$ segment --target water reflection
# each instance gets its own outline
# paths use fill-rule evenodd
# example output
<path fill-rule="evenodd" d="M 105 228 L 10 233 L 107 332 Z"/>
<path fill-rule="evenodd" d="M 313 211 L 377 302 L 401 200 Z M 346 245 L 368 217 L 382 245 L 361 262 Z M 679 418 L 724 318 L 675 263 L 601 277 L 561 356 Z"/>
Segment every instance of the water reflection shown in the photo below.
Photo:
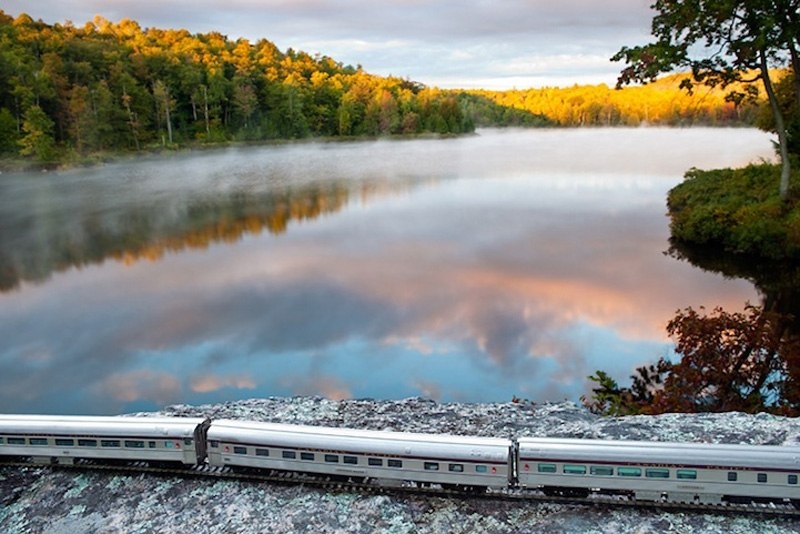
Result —
<path fill-rule="evenodd" d="M 484 132 L 479 137 L 446 140 L 286 146 L 206 154 L 41 177 L 11 177 L 0 181 L 0 252 L 7 291 L 0 296 L 0 411 L 113 413 L 177 402 L 215 402 L 251 396 L 306 394 L 393 398 L 420 394 L 446 400 L 507 400 L 516 395 L 537 400 L 574 399 L 586 388 L 585 376 L 600 367 L 623 379 L 635 365 L 654 360 L 668 350 L 663 326 L 677 308 L 692 305 L 735 307 L 756 294 L 751 284 L 703 272 L 663 255 L 668 235 L 664 209 L 665 194 L 687 168 L 741 164 L 771 154 L 768 136 L 748 130 L 562 130 L 530 132 Z"/>
<path fill-rule="evenodd" d="M 769 310 L 784 316 L 789 320 L 791 333 L 800 336 L 800 282 L 800 266 L 795 262 L 783 260 L 779 261 L 733 254 L 716 247 L 702 247 L 677 241 L 670 241 L 669 255 L 679 260 L 687 261 L 693 265 L 709 272 L 718 273 L 726 277 L 746 279 L 753 283 L 760 295 L 760 303 L 765 310 Z"/>
<path fill-rule="evenodd" d="M 24 198 L 28 191 L 2 191 L 8 209 L 0 210 L 0 292 L 18 288 L 21 281 L 44 282 L 55 272 L 114 259 L 130 263 L 141 260 L 158 260 L 167 253 L 175 253 L 185 249 L 204 248 L 215 242 L 237 243 L 245 234 L 259 234 L 264 231 L 276 235 L 286 232 L 289 224 L 313 219 L 342 210 L 354 197 L 364 201 L 375 196 L 399 193 L 416 185 L 412 182 L 376 182 L 329 181 L 285 187 L 271 187 L 264 190 L 226 190 L 207 194 L 201 190 L 186 199 L 159 198 L 156 202 L 115 206 L 108 201 L 116 198 L 116 191 L 88 192 L 99 203 L 83 206 L 84 188 L 68 191 L 57 181 L 70 178 L 60 176 L 53 179 L 42 177 L 30 178 L 33 196 L 41 194 L 40 188 L 58 190 L 43 200 L 44 207 L 37 206 L 39 198 Z M 89 188 L 109 186 L 95 181 Z"/>

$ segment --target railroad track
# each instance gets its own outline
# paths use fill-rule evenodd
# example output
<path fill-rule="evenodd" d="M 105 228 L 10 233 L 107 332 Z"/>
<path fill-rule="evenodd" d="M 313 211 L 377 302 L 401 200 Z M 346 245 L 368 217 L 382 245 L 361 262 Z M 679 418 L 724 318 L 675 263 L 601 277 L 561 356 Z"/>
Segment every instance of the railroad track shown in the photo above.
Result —
<path fill-rule="evenodd" d="M 0 469 L 23 467 L 72 471 L 83 471 L 88 470 L 113 474 L 147 474 L 159 476 L 226 479 L 286 485 L 303 486 L 337 492 L 407 496 L 426 496 L 430 497 L 484 499 L 530 503 L 552 503 L 596 507 L 609 507 L 660 510 L 700 513 L 751 514 L 778 517 L 789 517 L 800 518 L 800 511 L 790 504 L 762 503 L 692 503 L 661 501 L 642 501 L 620 495 L 615 496 L 593 493 L 586 497 L 579 497 L 546 495 L 538 490 L 506 489 L 490 489 L 485 492 L 468 492 L 434 485 L 425 487 L 409 483 L 385 485 L 370 481 L 348 480 L 293 472 L 234 469 L 227 467 L 213 467 L 206 464 L 193 467 L 176 467 L 154 466 L 142 461 L 114 464 L 99 463 L 89 460 L 76 460 L 74 464 L 43 464 L 27 461 L 7 461 L 0 463 Z"/>

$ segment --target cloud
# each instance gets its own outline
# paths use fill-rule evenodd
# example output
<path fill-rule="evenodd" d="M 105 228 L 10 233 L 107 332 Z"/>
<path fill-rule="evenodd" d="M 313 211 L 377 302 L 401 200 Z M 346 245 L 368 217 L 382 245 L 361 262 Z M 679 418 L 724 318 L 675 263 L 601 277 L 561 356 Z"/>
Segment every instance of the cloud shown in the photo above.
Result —
<path fill-rule="evenodd" d="M 342 380 L 338 377 L 325 375 L 292 375 L 283 377 L 278 381 L 281 386 L 289 389 L 292 395 L 320 395 L 333 400 L 340 400 L 349 399 L 353 397 L 350 387 Z"/>
<path fill-rule="evenodd" d="M 105 378 L 92 389 L 101 398 L 105 398 L 123 402 L 131 402 L 141 400 L 153 401 L 162 405 L 175 402 L 180 398 L 181 386 L 179 379 L 172 375 L 167 373 L 149 370 L 135 370 L 135 371 L 115 373 L 110 375 Z"/>
<path fill-rule="evenodd" d="M 421 1 L 395 0 L 279 0 L 263 1 L 241 0 L 188 2 L 181 0 L 118 0 L 114 2 L 78 0 L 67 3 L 57 0 L 6 0 L 4 9 L 13 16 L 22 11 L 51 23 L 71 19 L 79 25 L 98 14 L 113 21 L 128 18 L 139 21 L 143 27 L 186 28 L 193 32 L 219 31 L 233 39 L 244 37 L 253 41 L 263 38 L 273 41 L 282 49 L 291 48 L 328 55 L 347 64 L 362 64 L 369 72 L 407 76 L 430 86 L 439 82 L 458 87 L 542 80 L 584 80 L 586 65 L 570 59 L 591 55 L 604 60 L 592 63 L 589 71 L 594 82 L 608 81 L 619 69 L 606 60 L 623 45 L 640 43 L 647 39 L 651 14 L 648 0 L 565 0 L 558 2 L 547 0 L 447 0 Z M 503 76 L 494 72 L 498 65 L 514 64 L 534 54 L 553 59 L 527 64 L 532 68 L 514 76 Z M 549 70 L 555 64 L 558 72 Z"/>
<path fill-rule="evenodd" d="M 256 382 L 250 377 L 246 375 L 225 375 L 204 374 L 195 376 L 190 380 L 190 386 L 191 390 L 197 393 L 207 393 L 216 391 L 224 388 L 247 389 L 256 389 Z"/>
<path fill-rule="evenodd" d="M 420 378 L 413 380 L 413 387 L 418 390 L 421 397 L 438 401 L 441 401 L 442 397 L 442 389 L 441 385 L 431 380 L 427 380 Z"/>
<path fill-rule="evenodd" d="M 584 129 L 494 133 L 462 139 L 269 148 L 250 152 L 240 160 L 258 179 L 225 175 L 229 189 L 261 187 L 264 170 L 295 162 L 297 179 L 306 171 L 322 180 L 343 177 L 390 176 L 400 192 L 420 174 L 438 177 L 401 195 L 374 195 L 322 220 L 310 221 L 280 236 L 252 235 L 235 244 L 221 243 L 164 256 L 159 262 L 113 263 L 60 272 L 43 285 L 29 284 L 0 296 L 0 359 L 3 406 L 34 406 L 28 399 L 45 391 L 62 399 L 90 388 L 124 402 L 145 398 L 171 403 L 185 385 L 203 393 L 219 388 L 250 388 L 258 376 L 259 394 L 265 377 L 291 376 L 285 385 L 294 394 L 321 394 L 344 399 L 365 390 L 374 376 L 386 367 L 385 392 L 402 381 L 404 395 L 416 370 L 400 367 L 407 360 L 436 376 L 444 397 L 479 373 L 498 389 L 524 381 L 564 391 L 566 383 L 584 378 L 593 361 L 609 362 L 596 368 L 631 368 L 666 343 L 664 325 L 676 309 L 687 305 L 735 309 L 756 296 L 751 284 L 724 279 L 663 257 L 668 232 L 662 195 L 690 165 L 729 165 L 748 160 L 756 150 L 771 153 L 767 135 L 755 131 L 638 129 L 597 131 Z M 153 196 L 175 198 L 174 213 L 181 213 L 212 186 L 225 189 L 210 168 L 231 160 L 227 153 L 190 162 L 159 160 L 163 176 L 185 176 Z M 113 195 L 95 197 L 98 210 L 116 211 L 119 203 L 141 204 L 137 193 L 118 191 Z M 153 185 L 129 169 L 111 165 L 112 185 L 130 180 L 146 190 Z M 68 210 L 71 198 L 65 193 L 53 197 L 52 210 Z M 299 372 L 309 355 L 315 359 L 307 373 Z M 23 212 L 32 199 L 14 198 Z M 136 173 L 155 173 L 143 162 Z M 369 188 L 358 182 L 353 197 Z M 177 372 L 195 381 L 178 382 Z M 712 138 L 721 150 L 707 150 Z"/>

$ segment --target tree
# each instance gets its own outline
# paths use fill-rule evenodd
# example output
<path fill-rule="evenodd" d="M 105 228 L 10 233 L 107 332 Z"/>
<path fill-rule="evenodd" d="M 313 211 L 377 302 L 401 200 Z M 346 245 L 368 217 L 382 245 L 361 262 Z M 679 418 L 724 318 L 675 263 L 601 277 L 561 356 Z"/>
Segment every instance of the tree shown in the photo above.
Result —
<path fill-rule="evenodd" d="M 55 141 L 53 137 L 54 122 L 50 118 L 37 104 L 29 108 L 25 114 L 22 127 L 24 135 L 20 141 L 21 148 L 20 154 L 24 156 L 33 156 L 37 161 L 45 163 L 53 161 L 55 154 Z"/>
<path fill-rule="evenodd" d="M 244 130 L 250 129 L 250 120 L 258 106 L 258 99 L 255 91 L 252 86 L 247 80 L 239 79 L 234 79 L 233 106 L 241 117 Z"/>
<path fill-rule="evenodd" d="M 169 145 L 173 145 L 173 134 L 171 116 L 171 110 L 174 106 L 174 102 L 170 96 L 169 89 L 161 80 L 156 80 L 153 86 L 153 95 L 156 101 L 156 104 L 159 110 L 159 117 L 163 112 L 163 117 L 166 125 L 168 136 L 167 138 Z"/>
<path fill-rule="evenodd" d="M 779 144 L 782 166 L 780 186 L 781 199 L 787 200 L 791 172 L 786 121 L 777 98 L 770 72 L 771 68 L 789 64 L 795 73 L 800 66 L 800 24 L 797 19 L 800 0 L 656 0 L 652 7 L 657 13 L 653 19 L 651 29 L 656 42 L 631 48 L 624 47 L 612 57 L 613 61 L 625 60 L 628 65 L 621 73 L 617 84 L 618 88 L 633 82 L 647 83 L 654 80 L 659 74 L 682 68 L 691 68 L 691 78 L 684 79 L 680 86 L 690 91 L 697 82 L 711 87 L 730 87 L 735 83 L 744 84 L 745 89 L 731 91 L 728 98 L 736 103 L 757 92 L 756 82 L 761 82 L 769 100 Z M 800 84 L 795 84 L 795 97 L 800 102 Z"/>
<path fill-rule="evenodd" d="M 778 385 L 785 380 L 782 363 L 782 351 L 789 352 L 789 343 L 784 343 L 785 321 L 779 316 L 748 304 L 744 313 L 729 313 L 718 307 L 710 314 L 702 315 L 691 308 L 679 312 L 667 327 L 667 332 L 676 339 L 676 352 L 682 355 L 680 362 L 674 366 L 665 381 L 664 388 L 656 397 L 655 408 L 660 411 L 739 411 L 752 412 L 765 410 L 777 404 Z"/>
<path fill-rule="evenodd" d="M 0 108 L 0 155 L 16 153 L 19 148 L 17 144 L 17 134 L 16 121 L 10 111 L 6 108 Z"/>
<path fill-rule="evenodd" d="M 800 412 L 800 339 L 791 331 L 792 317 L 748 304 L 743 312 L 730 313 L 718 307 L 709 314 L 689 308 L 679 311 L 667 326 L 667 333 L 676 340 L 675 350 L 681 357 L 676 364 L 661 358 L 656 364 L 638 368 L 631 387 L 620 388 L 615 381 L 600 370 L 588 379 L 598 383 L 590 399 L 583 399 L 584 404 L 594 412 L 612 414 L 642 413 L 743 411 L 751 413 L 765 411 L 794 415 Z"/>

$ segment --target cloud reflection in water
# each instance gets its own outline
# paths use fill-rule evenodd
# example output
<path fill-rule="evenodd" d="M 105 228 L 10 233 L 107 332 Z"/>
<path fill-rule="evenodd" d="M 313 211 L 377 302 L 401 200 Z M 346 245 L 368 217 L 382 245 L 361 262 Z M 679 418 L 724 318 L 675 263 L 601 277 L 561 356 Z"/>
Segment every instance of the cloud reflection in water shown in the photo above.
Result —
<path fill-rule="evenodd" d="M 678 307 L 703 305 L 736 308 L 757 297 L 750 285 L 702 272 L 663 255 L 668 237 L 664 195 L 690 166 L 738 165 L 770 154 L 768 137 L 749 130 L 676 130 L 644 129 L 485 133 L 481 137 L 439 141 L 355 143 L 252 149 L 234 158 L 225 153 L 163 163 L 164 171 L 151 177 L 146 166 L 116 167 L 112 178 L 81 170 L 60 179 L 94 194 L 94 234 L 81 215 L 55 211 L 61 205 L 80 205 L 82 196 L 62 184 L 49 184 L 63 196 L 34 207 L 21 194 L 16 209 L 36 212 L 23 244 L 0 233 L 0 251 L 20 274 L 12 289 L 0 295 L 0 407 L 3 411 L 101 413 L 153 408 L 168 402 L 215 402 L 250 396 L 318 394 L 336 398 L 425 396 L 472 401 L 507 400 L 516 395 L 541 400 L 575 399 L 587 387 L 585 376 L 602 367 L 622 379 L 636 366 L 669 351 L 664 326 Z M 43 263 L 59 243 L 85 243 L 94 261 Z M 139 238 L 124 252 L 132 231 L 120 227 L 122 219 L 137 221 Z M 49 237 L 49 248 L 31 248 L 35 233 Z M 281 212 L 287 214 L 279 231 L 264 232 Z M 127 185 L 114 195 L 106 179 Z M 91 236 L 102 236 L 112 247 L 104 250 Z M 44 226 L 47 217 L 61 221 L 57 230 Z M 712 141 L 727 147 L 718 153 L 706 149 Z M 5 202 L 0 217 L 15 220 Z"/>

